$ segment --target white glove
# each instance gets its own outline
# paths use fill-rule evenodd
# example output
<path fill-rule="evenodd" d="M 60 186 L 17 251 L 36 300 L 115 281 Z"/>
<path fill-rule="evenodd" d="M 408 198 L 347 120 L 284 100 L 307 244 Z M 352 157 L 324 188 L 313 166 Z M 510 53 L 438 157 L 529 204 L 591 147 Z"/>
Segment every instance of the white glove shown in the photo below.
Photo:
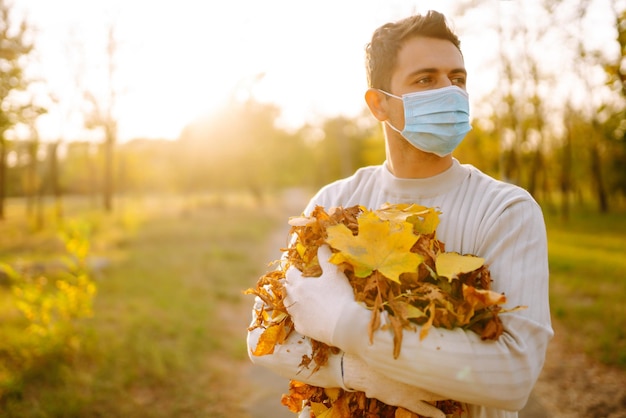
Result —
<path fill-rule="evenodd" d="M 312 347 L 309 339 L 293 331 L 284 342 L 275 346 L 273 355 L 253 356 L 253 352 L 263 331 L 261 328 L 256 328 L 248 332 L 247 343 L 249 348 L 248 352 L 250 359 L 254 364 L 267 368 L 275 373 L 288 379 L 294 379 L 314 386 L 327 387 L 339 387 L 344 389 L 341 366 L 341 358 L 343 353 L 329 355 L 327 363 L 314 372 L 316 365 L 313 361 L 308 368 L 301 365 L 303 357 L 312 357 Z"/>
<path fill-rule="evenodd" d="M 445 414 L 440 410 L 427 402 L 447 399 L 420 388 L 396 381 L 372 369 L 364 362 L 355 356 L 345 353 L 343 360 L 343 365 L 344 385 L 349 388 L 360 391 L 365 392 L 367 397 L 376 399 L 387 404 L 404 408 L 425 417 L 438 418 L 445 418 Z"/>
<path fill-rule="evenodd" d="M 319 277 L 303 277 L 300 271 L 294 267 L 289 268 L 286 273 L 286 279 L 285 286 L 287 294 L 284 301 L 286 307 L 293 320 L 296 331 L 311 338 L 332 346 L 332 338 L 344 305 L 348 303 L 355 303 L 353 290 L 346 277 L 337 266 L 327 261 L 332 254 L 329 246 L 323 245 L 318 250 L 318 258 L 323 274 Z"/>

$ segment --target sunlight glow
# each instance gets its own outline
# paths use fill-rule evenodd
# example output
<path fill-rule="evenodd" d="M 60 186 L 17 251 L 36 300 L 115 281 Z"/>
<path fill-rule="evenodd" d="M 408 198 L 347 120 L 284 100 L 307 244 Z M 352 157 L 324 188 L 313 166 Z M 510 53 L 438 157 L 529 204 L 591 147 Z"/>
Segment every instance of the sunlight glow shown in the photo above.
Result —
<path fill-rule="evenodd" d="M 118 43 L 115 59 L 116 116 L 119 122 L 119 138 L 123 141 L 137 137 L 176 139 L 187 122 L 213 111 L 243 88 L 260 100 L 274 102 L 283 108 L 282 125 L 294 127 L 330 114 L 354 115 L 362 111 L 365 85 L 363 66 L 363 48 L 374 28 L 389 20 L 400 18 L 435 3 L 438 7 L 453 0 L 428 1 L 368 0 L 297 2 L 286 0 L 182 1 L 146 0 L 14 0 L 14 11 L 26 17 L 38 30 L 36 41 L 38 61 L 34 72 L 48 81 L 44 92 L 53 94 L 56 99 L 49 113 L 40 119 L 40 131 L 44 140 L 66 139 L 75 140 L 99 134 L 86 132 L 79 122 L 82 101 L 79 85 L 103 100 L 107 93 L 107 31 L 113 23 Z M 251 82 L 257 74 L 264 74 L 261 80 Z"/>
<path fill-rule="evenodd" d="M 456 0 L 324 0 L 306 2 L 287 0 L 178 1 L 156 0 L 14 0 L 14 10 L 37 28 L 36 47 L 37 61 L 32 74 L 46 80 L 42 102 L 50 107 L 50 113 L 40 118 L 39 125 L 42 140 L 98 139 L 99 132 L 86 132 L 81 122 L 84 102 L 81 91 L 88 90 L 102 103 L 107 104 L 108 91 L 107 32 L 113 26 L 116 40 L 114 88 L 116 92 L 114 114 L 118 121 L 120 142 L 136 138 L 157 138 L 176 139 L 186 124 L 217 109 L 234 97 L 250 95 L 260 101 L 276 103 L 283 111 L 279 124 L 292 129 L 331 116 L 342 115 L 350 117 L 360 114 L 365 106 L 363 98 L 366 84 L 363 62 L 364 48 L 374 29 L 384 23 L 433 8 L 446 13 L 461 36 L 469 73 L 468 86 L 470 97 L 476 100 L 496 87 L 497 67 L 492 64 L 497 47 L 490 33 L 474 36 L 490 22 L 479 22 L 498 17 L 482 13 L 474 18 L 470 26 L 460 27 L 450 14 Z M 494 0 L 492 10 L 514 3 Z M 492 47 L 485 49 L 485 38 Z"/>

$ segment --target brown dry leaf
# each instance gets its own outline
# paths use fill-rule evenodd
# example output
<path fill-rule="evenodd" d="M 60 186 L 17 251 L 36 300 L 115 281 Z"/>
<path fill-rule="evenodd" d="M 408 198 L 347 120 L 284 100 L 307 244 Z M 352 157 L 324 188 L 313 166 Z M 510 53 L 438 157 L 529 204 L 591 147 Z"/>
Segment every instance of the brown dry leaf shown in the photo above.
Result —
<path fill-rule="evenodd" d="M 481 339 L 486 340 L 495 340 L 504 332 L 504 328 L 500 318 L 494 315 L 490 320 L 486 322 L 482 330 L 475 330 L 480 333 Z"/>
<path fill-rule="evenodd" d="M 431 328 L 435 318 L 435 302 L 431 301 L 426 310 L 428 314 L 428 318 L 427 322 L 423 325 L 420 331 L 420 340 L 423 340 L 427 335 L 430 329 Z"/>
<path fill-rule="evenodd" d="M 314 397 L 324 390 L 292 379 L 289 383 L 289 394 L 284 394 L 281 399 L 281 403 L 289 408 L 289 410 L 295 413 L 299 413 L 302 409 L 303 402 Z"/>
<path fill-rule="evenodd" d="M 465 300 L 473 306 L 476 311 L 494 305 L 501 305 L 506 303 L 506 296 L 503 294 L 497 293 L 490 290 L 485 290 L 477 289 L 473 287 L 463 284 L 463 296 Z"/>
<path fill-rule="evenodd" d="M 329 413 L 328 418 L 345 418 L 354 416 L 352 413 L 349 398 L 345 396 L 339 396 L 333 404 L 332 402 L 332 407 Z"/>

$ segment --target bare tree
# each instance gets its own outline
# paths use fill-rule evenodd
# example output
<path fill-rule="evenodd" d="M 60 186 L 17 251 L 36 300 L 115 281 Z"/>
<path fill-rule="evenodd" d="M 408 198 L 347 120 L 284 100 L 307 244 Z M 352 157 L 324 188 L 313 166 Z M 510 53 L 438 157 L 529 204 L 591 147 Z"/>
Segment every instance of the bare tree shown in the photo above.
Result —
<path fill-rule="evenodd" d="M 599 61 L 599 54 L 589 51 L 581 34 L 576 37 L 576 58 L 574 64 L 574 70 L 587 93 L 588 99 L 583 105 L 583 111 L 588 120 L 587 141 L 585 141 L 588 153 L 591 187 L 597 200 L 599 211 L 603 213 L 608 212 L 608 198 L 602 171 L 602 124 L 600 120 L 601 110 L 604 106 L 596 96 L 598 90 L 593 84 L 588 70 L 598 66 Z M 583 32 L 582 23 L 588 12 L 590 0 L 582 0 L 577 5 L 575 12 L 575 24 L 578 28 L 578 34 Z"/>
<path fill-rule="evenodd" d="M 116 71 L 116 64 L 115 60 L 118 50 L 118 43 L 115 36 L 115 29 L 114 25 L 110 25 L 108 29 L 107 50 L 106 49 L 108 63 L 107 68 L 107 76 L 108 80 L 107 97 L 102 100 L 98 100 L 95 95 L 90 92 L 85 92 L 85 98 L 92 107 L 86 117 L 86 127 L 89 129 L 102 128 L 104 132 L 103 150 L 104 154 L 103 181 L 102 195 L 103 199 L 103 204 L 105 211 L 110 212 L 113 210 L 113 198 L 115 190 L 114 179 L 114 162 L 115 148 L 117 140 L 117 121 L 114 115 L 114 110 L 118 93 L 114 83 Z"/>
<path fill-rule="evenodd" d="M 16 91 L 26 91 L 31 81 L 24 76 L 24 68 L 27 63 L 25 59 L 33 50 L 34 46 L 28 37 L 30 29 L 26 21 L 22 21 L 17 27 L 11 16 L 10 7 L 5 0 L 0 0 L 0 220 L 5 218 L 5 208 L 8 144 L 6 133 L 18 123 L 28 121 L 42 113 L 44 109 L 38 108 L 30 103 L 20 103 L 15 96 Z"/>
<path fill-rule="evenodd" d="M 468 27 L 494 31 L 499 42 L 494 64 L 500 68 L 498 82 L 488 100 L 491 104 L 493 131 L 500 138 L 499 163 L 502 178 L 525 187 L 536 197 L 549 198 L 553 179 L 559 178 L 560 191 L 567 194 L 572 193 L 578 181 L 590 188 L 599 211 L 604 212 L 609 210 L 608 175 L 614 176 L 606 168 L 618 157 L 609 154 L 611 129 L 618 135 L 626 131 L 626 123 L 622 123 L 626 114 L 626 12 L 623 0 L 611 0 L 615 16 L 616 36 L 620 52 L 617 56 L 608 60 L 602 56 L 607 54 L 591 44 L 586 25 L 591 22 L 590 13 L 599 4 L 592 0 L 542 0 L 538 2 L 498 2 L 497 6 L 483 0 L 459 0 L 459 19 L 476 15 L 475 10 L 493 15 L 484 25 L 468 25 Z M 613 93 L 604 85 L 600 72 L 605 67 Z M 566 88 L 566 83 L 573 80 L 579 88 Z M 558 60 L 546 55 L 549 50 L 558 55 Z M 560 164 L 549 164 L 549 158 L 558 158 Z M 623 97 L 617 101 L 614 93 L 619 90 Z M 564 206 L 568 201 L 568 196 L 562 196 Z M 581 167 L 589 174 L 583 178 Z M 616 106 L 621 117 L 616 116 Z M 574 155 L 577 150 L 585 151 Z"/>

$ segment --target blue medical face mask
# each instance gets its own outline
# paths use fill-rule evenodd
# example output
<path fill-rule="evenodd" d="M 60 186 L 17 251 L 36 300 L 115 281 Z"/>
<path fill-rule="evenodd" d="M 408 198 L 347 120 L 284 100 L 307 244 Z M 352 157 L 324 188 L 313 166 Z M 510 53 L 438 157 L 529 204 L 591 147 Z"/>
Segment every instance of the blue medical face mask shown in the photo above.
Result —
<path fill-rule="evenodd" d="M 400 97 L 384 91 L 379 90 L 389 96 L 403 101 L 405 122 L 404 129 L 401 131 L 386 121 L 391 128 L 398 132 L 411 144 L 422 151 L 435 154 L 441 157 L 451 154 L 471 129 L 469 121 L 469 98 L 467 92 L 455 85 L 442 88 L 405 94 Z"/>

